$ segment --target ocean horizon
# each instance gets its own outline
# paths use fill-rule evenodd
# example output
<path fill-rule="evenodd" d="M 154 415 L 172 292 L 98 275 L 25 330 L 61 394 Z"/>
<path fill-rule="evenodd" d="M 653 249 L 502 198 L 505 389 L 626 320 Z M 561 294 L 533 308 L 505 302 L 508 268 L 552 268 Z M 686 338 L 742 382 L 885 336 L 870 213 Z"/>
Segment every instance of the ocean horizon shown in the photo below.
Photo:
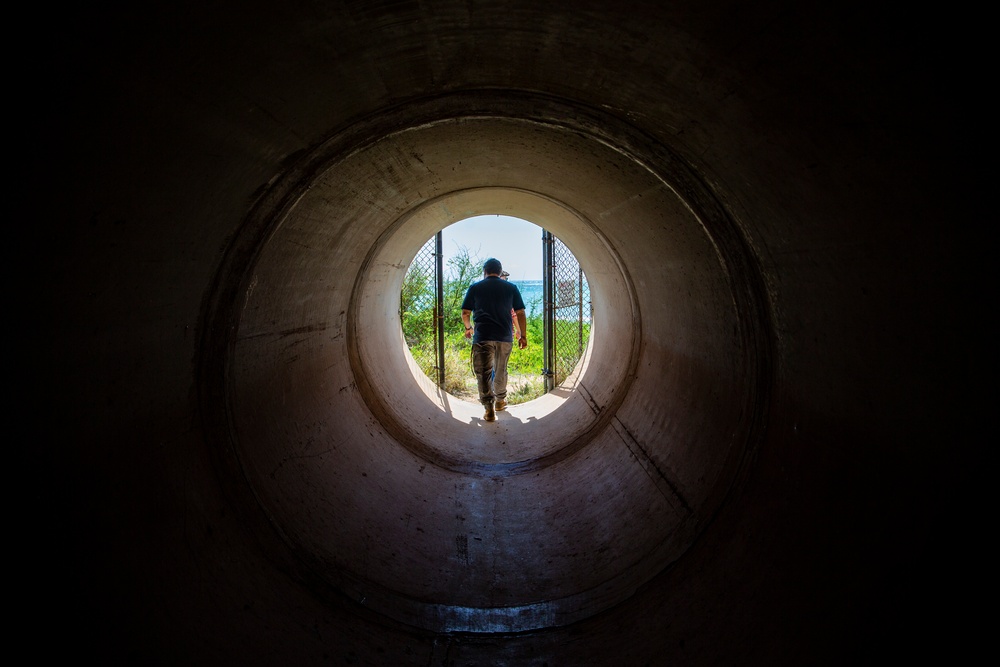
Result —
<path fill-rule="evenodd" d="M 526 313 L 529 317 L 541 314 L 543 309 L 543 280 L 529 280 L 521 281 L 511 280 L 510 282 L 518 287 L 526 307 Z"/>
<path fill-rule="evenodd" d="M 537 316 L 541 316 L 544 307 L 543 298 L 543 292 L 544 282 L 541 278 L 537 280 L 510 280 L 511 283 L 517 286 L 522 296 L 526 309 L 526 314 L 528 317 Z M 584 320 L 589 322 L 589 318 L 585 312 Z M 575 319 L 579 316 L 575 314 L 568 319 Z M 589 290 L 585 290 L 585 294 L 589 297 Z"/>
<path fill-rule="evenodd" d="M 526 280 L 522 281 L 512 280 L 511 282 L 517 286 L 521 294 L 526 307 L 526 314 L 530 317 L 537 315 L 541 315 L 544 307 L 543 298 L 543 292 L 544 280 Z M 576 319 L 579 315 L 575 308 L 573 314 L 567 319 Z M 584 314 L 584 320 L 589 322 L 589 307 Z M 585 299 L 589 302 L 589 289 L 585 289 Z M 564 316 L 557 314 L 557 319 L 564 319 Z M 573 291 L 575 299 L 575 290 L 571 289 Z"/>

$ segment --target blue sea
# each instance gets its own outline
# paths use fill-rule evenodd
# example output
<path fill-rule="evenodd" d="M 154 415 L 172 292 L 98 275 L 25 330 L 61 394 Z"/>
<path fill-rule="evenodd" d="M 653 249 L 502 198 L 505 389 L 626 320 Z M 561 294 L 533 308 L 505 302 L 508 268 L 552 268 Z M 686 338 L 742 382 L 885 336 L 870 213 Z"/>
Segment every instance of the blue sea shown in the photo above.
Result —
<path fill-rule="evenodd" d="M 528 280 L 526 281 L 510 281 L 518 287 L 526 307 L 526 313 L 528 317 L 541 316 L 544 310 L 543 295 L 543 280 Z M 567 285 L 568 291 L 566 304 L 569 310 L 557 308 L 556 319 L 577 320 L 580 316 L 579 309 L 573 305 L 579 297 L 576 292 L 576 285 L 573 281 Z M 583 317 L 584 321 L 590 321 L 589 303 L 590 299 L 589 290 L 585 283 L 584 290 L 585 311 Z M 557 291 L 556 298 L 558 303 L 559 295 Z"/>
<path fill-rule="evenodd" d="M 537 316 L 541 317 L 544 311 L 543 280 L 511 280 L 510 282 L 518 287 L 526 308 L 526 315 L 530 317 Z M 570 281 L 566 286 L 568 293 L 564 291 L 566 298 L 565 304 L 570 310 L 564 310 L 557 307 L 556 319 L 561 319 L 575 320 L 579 318 L 579 311 L 574 305 L 578 297 L 576 293 L 577 287 L 575 281 Z M 584 282 L 584 295 L 585 311 L 583 315 L 584 321 L 590 321 L 589 305 L 591 300 L 588 286 Z M 556 300 L 559 301 L 559 292 L 557 291 Z"/>
<path fill-rule="evenodd" d="M 517 286 L 521 294 L 526 307 L 526 314 L 530 317 L 534 315 L 541 315 L 543 310 L 543 280 L 538 280 L 518 281 L 512 280 L 511 282 Z"/>

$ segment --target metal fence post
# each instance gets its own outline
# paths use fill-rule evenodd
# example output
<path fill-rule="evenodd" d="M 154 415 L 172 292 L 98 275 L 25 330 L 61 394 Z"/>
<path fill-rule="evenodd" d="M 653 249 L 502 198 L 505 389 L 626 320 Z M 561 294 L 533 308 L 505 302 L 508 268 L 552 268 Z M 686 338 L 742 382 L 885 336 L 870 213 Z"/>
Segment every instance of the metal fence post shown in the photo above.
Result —
<path fill-rule="evenodd" d="M 555 387 L 554 348 L 554 269 L 552 246 L 553 238 L 551 232 L 543 229 L 542 237 L 543 263 L 543 367 L 542 371 L 545 393 L 551 392 Z"/>
<path fill-rule="evenodd" d="M 438 386 L 443 389 L 445 385 L 444 323 L 443 276 L 443 240 L 442 231 L 439 230 L 435 237 L 435 289 L 436 293 L 435 310 L 436 358 L 436 364 L 438 372 Z"/>

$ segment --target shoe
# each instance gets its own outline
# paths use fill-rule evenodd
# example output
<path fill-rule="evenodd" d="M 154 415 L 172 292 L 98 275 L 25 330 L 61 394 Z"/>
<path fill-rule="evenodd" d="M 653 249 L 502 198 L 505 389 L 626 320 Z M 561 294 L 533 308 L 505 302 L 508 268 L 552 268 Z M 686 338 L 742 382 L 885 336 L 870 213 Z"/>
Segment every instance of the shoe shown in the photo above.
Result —
<path fill-rule="evenodd" d="M 496 401 L 495 410 L 498 411 L 504 411 L 507 406 L 507 402 L 504 398 Z"/>
<path fill-rule="evenodd" d="M 485 413 L 483 419 L 488 422 L 492 422 L 497 420 L 494 404 L 492 402 L 485 404 Z"/>

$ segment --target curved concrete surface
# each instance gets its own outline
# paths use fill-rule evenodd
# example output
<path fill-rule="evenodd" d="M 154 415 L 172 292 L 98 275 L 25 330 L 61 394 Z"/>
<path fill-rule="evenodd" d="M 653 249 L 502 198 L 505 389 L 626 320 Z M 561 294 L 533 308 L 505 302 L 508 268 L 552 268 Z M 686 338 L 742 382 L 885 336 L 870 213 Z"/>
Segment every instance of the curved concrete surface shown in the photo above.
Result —
<path fill-rule="evenodd" d="M 928 629 L 928 598 L 944 595 L 927 567 L 943 557 L 931 536 L 952 471 L 937 453 L 965 380 L 933 355 L 957 336 L 953 295 L 966 293 L 965 276 L 952 262 L 964 234 L 936 230 L 950 198 L 934 166 L 949 144 L 921 122 L 938 112 L 910 106 L 917 73 L 897 67 L 909 45 L 903 34 L 833 9 L 813 12 L 779 2 L 749 12 L 736 3 L 434 3 L 325 3 L 109 13 L 68 41 L 79 49 L 64 91 L 73 108 L 59 170 L 68 186 L 39 204 L 59 226 L 49 244 L 64 340 L 48 347 L 54 448 L 38 455 L 62 492 L 42 500 L 75 564 L 70 586 L 76 652 L 126 664 L 625 665 L 664 664 L 840 664 L 863 647 L 872 655 L 908 655 L 908 633 Z M 433 233 L 468 216 L 511 214 L 554 231 L 576 254 L 591 283 L 596 324 L 580 371 L 555 392 L 483 422 L 479 407 L 439 391 L 412 365 L 396 316 L 403 272 Z"/>
<path fill-rule="evenodd" d="M 359 148 L 336 137 L 317 150 L 319 168 L 288 188 L 295 201 L 255 215 L 269 222 L 263 242 L 253 228 L 254 262 L 219 280 L 237 282 L 234 304 L 210 315 L 237 324 L 235 330 L 210 325 L 209 356 L 232 355 L 217 395 L 228 395 L 226 405 L 205 407 L 228 414 L 240 467 L 263 510 L 297 552 L 323 576 L 387 616 L 436 631 L 507 632 L 565 625 L 620 601 L 679 556 L 726 495 L 766 416 L 767 336 L 762 293 L 750 300 L 738 289 L 762 284 L 746 257 L 725 257 L 727 219 L 700 219 L 694 212 L 711 199 L 707 188 L 697 196 L 693 179 L 626 131 L 614 136 L 615 121 L 552 102 L 479 92 L 412 105 L 371 123 L 377 138 Z M 496 425 L 483 423 L 477 407 L 420 387 L 405 351 L 397 314 L 404 270 L 430 235 L 461 218 L 500 210 L 537 221 L 573 247 L 591 281 L 596 326 L 587 364 L 571 391 L 511 409 Z M 414 128 L 382 133 L 407 118 L 420 119 Z M 687 183 L 686 200 L 670 184 L 677 179 Z M 363 183 L 368 196 L 342 186 L 345 182 Z M 481 116 L 465 116 L 472 103 L 487 108 Z M 354 507 L 333 517 L 331 507 Z M 661 324 L 646 332 L 644 320 Z"/>

